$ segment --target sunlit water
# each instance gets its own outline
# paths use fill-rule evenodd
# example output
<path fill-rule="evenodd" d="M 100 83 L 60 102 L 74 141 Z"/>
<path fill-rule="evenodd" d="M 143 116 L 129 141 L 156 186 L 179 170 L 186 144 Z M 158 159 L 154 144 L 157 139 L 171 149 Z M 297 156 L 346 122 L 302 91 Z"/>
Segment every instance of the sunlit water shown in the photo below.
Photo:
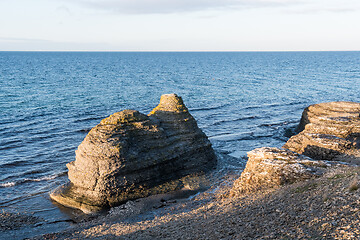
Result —
<path fill-rule="evenodd" d="M 294 128 L 299 120 L 303 109 L 310 104 L 329 101 L 360 101 L 360 52 L 274 52 L 242 53 L 75 53 L 47 52 L 0 52 L 0 207 L 8 211 L 25 212 L 45 220 L 36 227 L 0 233 L 0 237 L 5 236 L 20 238 L 64 229 L 71 225 L 67 211 L 51 202 L 48 196 L 48 192 L 67 180 L 66 163 L 74 160 L 75 155 L 74 151 L 84 138 L 88 130 L 98 124 L 100 120 L 115 112 L 125 109 L 135 109 L 148 114 L 158 103 L 161 95 L 165 93 L 176 93 L 181 96 L 200 127 L 208 136 L 221 160 L 219 172 L 225 169 L 241 170 L 247 152 L 257 147 L 266 146 L 280 147 L 288 140 L 285 133 Z"/>

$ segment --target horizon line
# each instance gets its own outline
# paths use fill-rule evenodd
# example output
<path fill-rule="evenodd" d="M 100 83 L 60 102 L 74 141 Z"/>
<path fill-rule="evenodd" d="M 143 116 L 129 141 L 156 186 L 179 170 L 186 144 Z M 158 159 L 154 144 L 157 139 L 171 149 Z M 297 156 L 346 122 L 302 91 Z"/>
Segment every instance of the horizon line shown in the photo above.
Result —
<path fill-rule="evenodd" d="M 160 53 L 160 52 L 169 53 L 173 52 L 174 53 L 187 53 L 185 52 L 192 53 L 198 53 L 205 52 L 203 53 L 211 52 L 215 52 L 213 53 L 219 52 L 219 53 L 223 52 L 223 53 L 227 52 L 231 53 L 242 52 L 360 52 L 360 50 L 0 50 L 0 52 L 105 52 L 114 52 L 125 52 L 131 52 L 135 53 L 136 52 L 143 53 L 147 52 Z"/>

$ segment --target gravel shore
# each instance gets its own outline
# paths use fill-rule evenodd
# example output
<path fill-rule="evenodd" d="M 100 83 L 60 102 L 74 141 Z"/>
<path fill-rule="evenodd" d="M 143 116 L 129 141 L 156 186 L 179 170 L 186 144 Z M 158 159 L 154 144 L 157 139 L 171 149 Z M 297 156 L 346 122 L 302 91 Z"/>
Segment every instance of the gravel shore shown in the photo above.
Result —
<path fill-rule="evenodd" d="M 1 212 L 0 213 L 0 231 L 4 231 L 18 229 L 26 225 L 33 225 L 39 222 L 40 221 L 37 217 L 31 216 L 27 214 L 17 213 L 3 211 Z"/>
<path fill-rule="evenodd" d="M 210 189 L 186 200 L 173 200 L 161 198 L 154 198 L 149 202 L 130 202 L 125 206 L 115 208 L 106 216 L 80 225 L 70 231 L 43 235 L 36 239 L 193 239 L 360 239 L 360 196 L 359 181 L 360 167 L 338 167 L 331 168 L 321 177 L 277 188 L 236 197 L 228 197 L 232 185 L 227 183 L 232 182 L 236 176 L 232 176 L 219 187 Z"/>

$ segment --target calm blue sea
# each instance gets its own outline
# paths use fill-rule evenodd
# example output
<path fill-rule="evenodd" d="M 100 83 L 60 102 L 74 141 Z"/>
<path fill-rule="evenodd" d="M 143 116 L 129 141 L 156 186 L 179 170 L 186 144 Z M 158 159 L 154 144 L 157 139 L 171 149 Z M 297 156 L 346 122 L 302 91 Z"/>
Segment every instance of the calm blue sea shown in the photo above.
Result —
<path fill-rule="evenodd" d="M 300 119 L 302 110 L 307 106 L 314 103 L 343 100 L 360 102 L 360 52 L 189 52 L 183 53 L 145 52 L 0 52 L 0 208 L 8 211 L 25 212 L 45 219 L 37 227 L 0 233 L 17 238 L 63 229 L 71 225 L 68 211 L 52 203 L 47 195 L 50 191 L 67 180 L 67 163 L 75 159 L 75 150 L 90 129 L 112 113 L 126 109 L 135 109 L 148 114 L 158 103 L 161 95 L 167 93 L 176 93 L 181 96 L 192 114 L 197 119 L 198 124 L 209 137 L 217 154 L 230 157 L 220 167 L 240 171 L 246 152 L 261 146 L 282 146 L 287 140 L 286 132 L 294 128 Z"/>

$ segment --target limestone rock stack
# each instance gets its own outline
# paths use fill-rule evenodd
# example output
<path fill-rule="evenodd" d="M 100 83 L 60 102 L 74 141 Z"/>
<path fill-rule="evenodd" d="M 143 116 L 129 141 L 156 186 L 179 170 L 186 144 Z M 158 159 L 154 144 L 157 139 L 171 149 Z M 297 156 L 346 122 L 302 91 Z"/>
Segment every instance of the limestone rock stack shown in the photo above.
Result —
<path fill-rule="evenodd" d="M 276 187 L 285 184 L 301 180 L 308 179 L 315 176 L 319 176 L 329 164 L 322 161 L 315 161 L 307 157 L 285 149 L 272 148 L 268 147 L 261 147 L 248 152 L 248 161 L 244 170 L 239 179 L 236 180 L 231 191 L 231 195 L 236 195 L 240 193 L 244 193 L 269 188 Z"/>
<path fill-rule="evenodd" d="M 216 166 L 216 157 L 209 141 L 205 134 L 199 129 L 195 120 L 191 115 L 180 97 L 174 94 L 166 94 L 161 97 L 160 103 L 148 116 L 134 110 L 126 110 L 116 113 L 104 119 L 90 131 L 76 151 L 76 160 L 67 164 L 70 183 L 58 188 L 51 194 L 51 198 L 66 206 L 80 209 L 86 212 L 117 205 L 128 200 L 147 196 L 152 194 L 168 192 L 182 187 L 181 178 L 188 175 L 208 171 Z"/>
<path fill-rule="evenodd" d="M 297 130 L 301 133 L 291 137 L 283 147 L 283 149 L 271 148 L 259 148 L 252 151 L 248 152 L 248 161 L 244 170 L 239 179 L 236 180 L 231 191 L 232 195 L 273 187 L 321 175 L 326 167 L 334 165 L 344 165 L 340 163 L 319 160 L 337 160 L 360 164 L 360 103 L 348 102 L 331 102 L 311 105 L 304 110 L 300 123 Z"/>
<path fill-rule="evenodd" d="M 290 138 L 283 147 L 288 149 L 315 159 L 336 160 L 340 159 L 343 160 L 356 161 L 360 145 L 360 103 L 350 102 L 330 102 L 311 105 L 304 110 L 298 129 L 300 133 Z"/>

